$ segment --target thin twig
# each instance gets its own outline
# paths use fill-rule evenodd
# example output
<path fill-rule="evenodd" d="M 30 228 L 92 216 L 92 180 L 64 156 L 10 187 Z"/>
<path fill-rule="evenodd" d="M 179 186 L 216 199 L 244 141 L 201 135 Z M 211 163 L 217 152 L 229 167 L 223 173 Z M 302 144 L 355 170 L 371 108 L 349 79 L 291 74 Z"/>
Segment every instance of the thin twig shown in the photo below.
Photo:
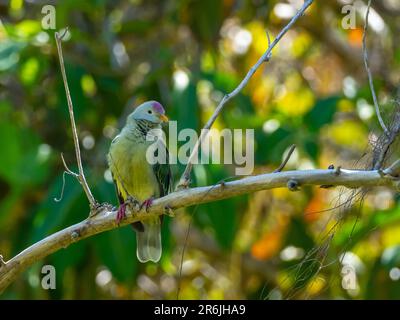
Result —
<path fill-rule="evenodd" d="M 369 0 L 366 13 L 365 20 L 363 35 L 362 43 L 363 49 L 363 56 L 365 68 L 368 76 L 369 85 L 370 89 L 372 95 L 375 108 L 375 111 L 379 122 L 383 130 L 386 135 L 389 135 L 390 133 L 385 124 L 382 118 L 380 111 L 380 109 L 377 98 L 373 82 L 373 79 L 371 71 L 369 67 L 368 56 L 368 54 L 366 42 L 366 38 L 368 27 L 368 21 L 371 4 L 371 0 Z"/>
<path fill-rule="evenodd" d="M 63 198 L 64 194 L 65 186 L 66 182 L 65 177 L 66 174 L 70 174 L 66 171 L 64 171 L 62 177 L 62 187 L 61 189 L 60 196 L 59 198 L 55 197 L 54 196 L 54 201 L 57 202 L 61 202 Z"/>
<path fill-rule="evenodd" d="M 274 173 L 281 172 L 284 168 L 289 160 L 296 147 L 297 146 L 293 144 L 290 148 L 288 153 L 283 161 L 279 167 L 274 171 L 273 171 Z"/>
<path fill-rule="evenodd" d="M 389 175 L 393 177 L 399 177 L 400 175 L 400 159 L 398 160 L 396 160 L 393 164 L 383 171 L 384 174 Z"/>
<path fill-rule="evenodd" d="M 268 43 L 268 49 L 271 45 L 271 42 L 270 35 L 268 31 L 268 29 L 265 30 L 266 34 Z M 272 52 L 270 52 L 270 54 L 265 57 L 265 62 L 267 62 L 271 59 L 272 55 Z"/>
<path fill-rule="evenodd" d="M 390 154 L 394 150 L 391 150 L 393 145 L 396 141 L 400 133 L 400 108 L 396 107 L 391 116 L 391 122 L 389 126 L 389 134 L 383 133 L 373 144 L 373 158 L 372 169 L 381 169 Z"/>
<path fill-rule="evenodd" d="M 57 31 L 55 35 L 56 42 L 60 65 L 62 76 L 66 94 L 67 99 L 71 125 L 75 149 L 76 157 L 79 173 L 78 175 L 69 170 L 65 162 L 63 156 L 62 158 L 64 165 L 66 168 L 68 173 L 75 175 L 82 186 L 85 192 L 89 202 L 91 208 L 96 208 L 97 203 L 88 185 L 84 174 L 81 157 L 78 137 L 77 130 L 74 118 L 73 105 L 71 97 L 67 80 L 63 57 L 61 41 L 68 31 L 67 27 L 61 37 Z"/>
<path fill-rule="evenodd" d="M 314 170 L 301 170 L 262 174 L 233 181 L 225 182 L 215 186 L 197 187 L 171 193 L 154 201 L 148 212 L 140 212 L 128 215 L 126 219 L 120 222 L 120 227 L 138 221 L 142 221 L 164 214 L 166 206 L 175 209 L 221 200 L 248 193 L 276 188 L 286 187 L 289 180 L 298 181 L 302 186 L 311 185 L 324 185 L 345 186 L 351 188 L 382 186 L 398 188 L 400 179 L 387 175 L 382 175 L 376 170 L 367 171 L 342 169 L 340 175 L 335 175 L 332 169 L 318 169 Z M 100 210 L 99 214 L 93 218 L 85 220 L 51 235 L 27 248 L 16 256 L 9 260 L 0 269 L 0 293 L 23 271 L 34 263 L 53 253 L 81 240 L 118 227 L 116 220 L 117 211 L 112 211 L 112 207 L 104 205 Z"/>
<path fill-rule="evenodd" d="M 270 56 L 273 49 L 292 26 L 304 13 L 309 6 L 313 3 L 313 0 L 306 0 L 302 7 L 284 28 L 280 32 L 274 40 L 268 47 L 266 51 L 250 69 L 244 78 L 232 92 L 225 94 L 212 115 L 201 132 L 199 139 L 198 139 L 190 156 L 186 167 L 177 186 L 177 189 L 188 187 L 190 183 L 190 176 L 193 165 L 193 162 L 198 153 L 200 145 L 208 134 L 208 131 L 211 127 L 219 115 L 227 102 L 240 93 L 245 86 L 247 85 L 251 78 L 263 63 L 269 61 Z M 267 36 L 269 39 L 269 35 L 267 32 Z"/>
<path fill-rule="evenodd" d="M 63 155 L 63 153 L 61 153 L 61 157 L 63 165 L 64 165 L 65 171 L 66 172 L 71 175 L 77 178 L 78 178 L 79 175 L 76 173 L 69 169 L 68 165 L 67 165 Z"/>

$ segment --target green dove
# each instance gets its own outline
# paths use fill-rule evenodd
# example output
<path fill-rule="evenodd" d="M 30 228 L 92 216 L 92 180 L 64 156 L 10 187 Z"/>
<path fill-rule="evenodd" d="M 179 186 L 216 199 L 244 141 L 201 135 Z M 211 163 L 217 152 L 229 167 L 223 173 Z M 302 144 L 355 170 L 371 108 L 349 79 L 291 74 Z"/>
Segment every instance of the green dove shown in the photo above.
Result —
<path fill-rule="evenodd" d="M 162 139 L 157 139 L 162 142 L 158 146 L 164 148 L 165 162 L 161 163 L 149 161 L 147 149 L 155 142 L 146 138 L 155 129 L 161 130 L 161 124 L 168 121 L 163 107 L 158 101 L 147 101 L 139 106 L 128 116 L 126 124 L 119 135 L 115 137 L 111 144 L 108 156 L 108 163 L 116 189 L 120 205 L 117 215 L 118 224 L 125 217 L 126 205 L 130 202 L 138 202 L 141 208 L 145 207 L 146 211 L 151 206 L 153 199 L 164 196 L 170 192 L 172 186 L 171 173 L 168 157 L 168 151 Z M 162 216 L 133 223 L 132 225 L 136 232 L 137 244 L 137 257 L 140 262 L 145 262 L 149 261 L 158 262 L 162 254 L 161 233 Z"/>

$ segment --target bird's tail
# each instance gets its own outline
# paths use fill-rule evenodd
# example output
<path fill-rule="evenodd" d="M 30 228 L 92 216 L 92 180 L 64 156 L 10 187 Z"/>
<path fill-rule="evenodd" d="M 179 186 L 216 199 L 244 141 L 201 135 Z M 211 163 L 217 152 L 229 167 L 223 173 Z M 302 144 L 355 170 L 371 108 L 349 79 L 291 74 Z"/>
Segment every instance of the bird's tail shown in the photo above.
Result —
<path fill-rule="evenodd" d="M 136 250 L 138 260 L 143 263 L 148 261 L 159 262 L 162 253 L 161 236 L 161 222 L 158 217 L 154 219 L 148 219 L 147 221 L 141 222 L 143 226 L 143 231 L 136 231 L 137 247 L 137 252 Z"/>

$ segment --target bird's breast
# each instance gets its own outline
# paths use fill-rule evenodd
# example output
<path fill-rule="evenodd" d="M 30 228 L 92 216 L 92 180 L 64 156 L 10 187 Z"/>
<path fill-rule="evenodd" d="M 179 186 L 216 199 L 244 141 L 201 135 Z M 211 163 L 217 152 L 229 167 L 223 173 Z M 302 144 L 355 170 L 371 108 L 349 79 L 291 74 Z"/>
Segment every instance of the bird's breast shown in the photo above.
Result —
<path fill-rule="evenodd" d="M 109 161 L 110 169 L 116 181 L 118 190 L 122 195 L 125 200 L 129 194 L 141 202 L 151 197 L 159 197 L 159 187 L 152 166 L 147 160 L 146 156 L 147 146 L 145 143 L 136 143 L 126 138 L 120 138 L 111 145 L 109 156 Z"/>

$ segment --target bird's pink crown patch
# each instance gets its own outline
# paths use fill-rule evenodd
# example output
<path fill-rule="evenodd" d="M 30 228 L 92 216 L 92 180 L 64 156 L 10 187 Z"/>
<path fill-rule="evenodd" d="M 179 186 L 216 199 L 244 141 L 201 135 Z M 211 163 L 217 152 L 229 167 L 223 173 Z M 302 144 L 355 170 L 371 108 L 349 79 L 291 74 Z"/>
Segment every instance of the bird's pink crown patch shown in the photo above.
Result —
<path fill-rule="evenodd" d="M 154 109 L 155 110 L 159 113 L 161 114 L 165 114 L 165 111 L 163 107 L 159 102 L 155 101 L 154 101 L 152 105 Z"/>

